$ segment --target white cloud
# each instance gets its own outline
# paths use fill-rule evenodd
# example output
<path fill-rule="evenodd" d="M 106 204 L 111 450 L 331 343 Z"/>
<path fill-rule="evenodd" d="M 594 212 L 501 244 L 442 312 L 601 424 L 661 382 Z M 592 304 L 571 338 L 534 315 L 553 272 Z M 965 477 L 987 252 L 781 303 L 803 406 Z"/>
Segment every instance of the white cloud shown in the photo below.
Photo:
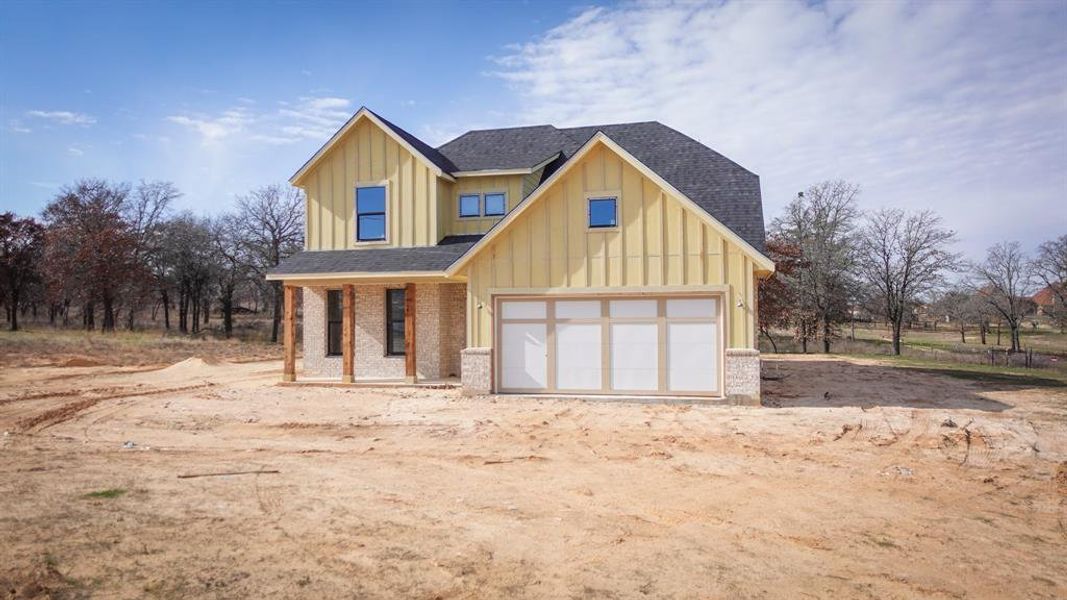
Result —
<path fill-rule="evenodd" d="M 169 121 L 194 130 L 199 133 L 205 143 L 216 142 L 235 135 L 245 130 L 253 122 L 253 118 L 244 108 L 226 110 L 216 116 L 203 116 L 173 115 L 165 118 Z"/>
<path fill-rule="evenodd" d="M 32 110 L 26 112 L 26 116 L 50 121 L 58 124 L 67 125 L 90 125 L 96 122 L 95 118 L 86 114 L 68 111 L 54 111 Z"/>
<path fill-rule="evenodd" d="M 295 103 L 279 102 L 280 109 L 254 111 L 245 98 L 244 106 L 227 109 L 215 115 L 198 114 L 169 115 L 166 120 L 197 132 L 204 143 L 216 144 L 224 140 L 235 143 L 255 142 L 276 145 L 289 144 L 309 139 L 320 140 L 328 139 L 352 114 L 351 101 L 335 97 L 301 97 Z"/>
<path fill-rule="evenodd" d="M 75 146 L 69 146 L 67 149 L 67 153 L 72 156 L 82 156 L 85 154 L 83 150 Z"/>
<path fill-rule="evenodd" d="M 653 119 L 663 121 L 720 151 L 761 175 L 768 223 L 795 192 L 820 179 L 842 177 L 864 185 L 864 206 L 935 207 L 960 231 L 965 250 L 972 254 L 1003 237 L 1048 237 L 1067 228 L 1067 212 L 1059 208 L 1067 191 L 1067 36 L 1062 35 L 1067 18 L 1064 4 L 1018 3 L 829 3 L 782 2 L 690 4 L 627 4 L 612 8 L 592 8 L 497 60 L 498 73 L 520 97 L 519 122 L 570 125 Z"/>
<path fill-rule="evenodd" d="M 9 130 L 15 133 L 30 133 L 33 131 L 25 126 L 18 120 L 9 120 Z"/>

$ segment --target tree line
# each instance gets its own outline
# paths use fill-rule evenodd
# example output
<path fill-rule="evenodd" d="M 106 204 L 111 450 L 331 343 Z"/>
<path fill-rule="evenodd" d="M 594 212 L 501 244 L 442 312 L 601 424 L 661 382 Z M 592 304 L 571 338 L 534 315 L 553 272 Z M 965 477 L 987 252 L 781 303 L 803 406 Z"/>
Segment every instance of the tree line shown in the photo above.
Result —
<path fill-rule="evenodd" d="M 844 326 L 855 321 L 859 315 L 880 319 L 890 328 L 893 354 L 900 355 L 903 330 L 921 307 L 935 318 L 944 318 L 959 326 L 964 342 L 967 324 L 978 326 L 983 344 L 991 321 L 1003 322 L 1009 330 L 1011 351 L 1021 350 L 1019 333 L 1032 304 L 1029 294 L 1037 286 L 1045 286 L 1056 299 L 1045 311 L 1060 328 L 1067 326 L 1067 234 L 1042 244 L 1035 256 L 1027 256 L 1017 241 L 992 244 L 983 260 L 967 261 L 951 250 L 957 236 L 933 210 L 904 211 L 897 209 L 882 209 L 864 213 L 858 208 L 859 186 L 843 181 L 826 181 L 802 191 L 771 224 L 766 244 L 767 255 L 776 263 L 777 271 L 759 284 L 759 329 L 777 351 L 772 329 L 790 331 L 805 353 L 810 344 L 821 344 L 823 352 L 830 352 L 833 341 L 841 337 Z"/>
<path fill-rule="evenodd" d="M 113 332 L 118 328 L 135 329 L 148 320 L 161 320 L 165 329 L 196 335 L 209 322 L 213 307 L 222 317 L 222 330 L 227 338 L 233 334 L 235 312 L 244 304 L 270 311 L 272 342 L 278 340 L 282 308 L 281 284 L 264 280 L 264 273 L 303 246 L 304 199 L 300 191 L 289 186 L 268 185 L 238 197 L 233 208 L 215 217 L 199 217 L 187 211 L 176 212 L 174 204 L 183 195 L 172 182 L 143 180 L 135 185 L 88 178 L 65 187 L 46 205 L 39 218 L 17 216 L 9 211 L 0 215 L 0 298 L 10 330 L 19 330 L 21 316 L 44 317 L 37 313 L 45 311 L 50 324 Z"/>
<path fill-rule="evenodd" d="M 173 210 L 182 193 L 170 182 L 113 183 L 89 178 L 62 189 L 36 218 L 0 213 L 0 298 L 10 329 L 18 330 L 20 316 L 46 310 L 48 323 L 111 332 L 121 327 L 132 329 L 161 318 L 164 328 L 196 335 L 209 320 L 213 309 L 221 315 L 224 335 L 232 336 L 235 311 L 249 305 L 270 311 L 272 341 L 278 340 L 282 308 L 281 285 L 263 278 L 268 270 L 303 246 L 304 198 L 298 189 L 280 185 L 264 186 L 239 197 L 230 211 L 208 218 Z M 804 352 L 818 343 L 826 353 L 858 315 L 881 319 L 891 329 L 893 353 L 900 354 L 902 332 L 920 307 L 957 325 L 965 342 L 967 325 L 977 326 L 983 343 L 992 321 L 1007 325 L 1012 351 L 1020 350 L 1019 332 L 1032 305 L 1028 293 L 1043 284 L 1057 299 L 1046 311 L 1061 328 L 1067 326 L 1067 235 L 1041 245 L 1035 257 L 1026 256 L 1017 242 L 1000 242 L 989 248 L 984 261 L 966 261 L 950 250 L 957 237 L 932 210 L 883 209 L 865 213 L 858 208 L 859 186 L 843 181 L 825 181 L 803 191 L 771 222 L 765 252 L 778 265 L 775 274 L 759 283 L 759 330 L 777 350 L 772 330 L 789 330 Z"/>

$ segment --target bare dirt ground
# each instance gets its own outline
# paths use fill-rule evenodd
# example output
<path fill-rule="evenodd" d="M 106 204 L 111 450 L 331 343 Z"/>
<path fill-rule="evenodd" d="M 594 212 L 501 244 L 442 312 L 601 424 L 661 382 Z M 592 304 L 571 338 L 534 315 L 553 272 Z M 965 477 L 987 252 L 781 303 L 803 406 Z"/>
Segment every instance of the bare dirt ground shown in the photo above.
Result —
<path fill-rule="evenodd" d="M 281 363 L 187 360 L 158 370 L 116 366 L 0 367 L 0 506 L 0 594 L 7 597 L 210 598 L 307 597 L 548 598 L 1061 598 L 1067 595 L 1067 389 L 959 379 L 863 361 L 804 358 L 768 360 L 764 408 L 513 398 L 466 398 L 444 389 L 349 389 L 275 386 Z M 185 478 L 178 475 L 264 470 L 259 474 Z"/>

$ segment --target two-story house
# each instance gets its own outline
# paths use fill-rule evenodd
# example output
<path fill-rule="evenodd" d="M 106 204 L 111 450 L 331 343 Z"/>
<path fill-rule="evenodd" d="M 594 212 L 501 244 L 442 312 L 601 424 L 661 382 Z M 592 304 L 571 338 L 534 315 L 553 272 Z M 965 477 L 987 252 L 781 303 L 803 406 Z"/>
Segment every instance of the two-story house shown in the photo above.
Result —
<path fill-rule="evenodd" d="M 562 128 L 549 125 L 472 131 L 435 148 L 363 107 L 289 180 L 306 193 L 306 248 L 277 267 L 267 278 L 285 282 L 285 381 L 295 381 L 295 303 L 298 290 L 303 293 L 303 381 L 431 381 L 459 377 L 466 393 L 530 393 L 730 397 L 750 401 L 759 397 L 759 358 L 756 333 L 756 284 L 775 267 L 763 253 L 764 229 L 759 177 L 704 145 L 657 122 Z"/>

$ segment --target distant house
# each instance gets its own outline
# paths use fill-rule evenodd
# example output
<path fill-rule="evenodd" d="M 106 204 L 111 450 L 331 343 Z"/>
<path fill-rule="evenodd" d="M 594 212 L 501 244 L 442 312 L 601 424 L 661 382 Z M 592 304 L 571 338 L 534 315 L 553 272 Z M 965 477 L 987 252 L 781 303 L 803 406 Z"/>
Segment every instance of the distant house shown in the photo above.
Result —
<path fill-rule="evenodd" d="M 559 128 L 550 125 L 471 131 L 436 148 L 363 107 L 289 180 L 306 192 L 306 248 L 277 267 L 267 278 L 285 282 L 286 380 L 295 380 L 295 303 L 297 290 L 303 292 L 303 379 L 347 382 L 441 380 L 458 376 L 466 393 L 540 393 L 697 396 L 759 398 L 759 361 L 756 334 L 756 284 L 775 267 L 764 254 L 764 226 L 759 177 L 697 141 L 657 122 Z"/>
<path fill-rule="evenodd" d="M 1036 313 L 1040 316 L 1050 316 L 1062 311 L 1064 307 L 1060 306 L 1059 296 L 1057 294 L 1058 289 L 1062 289 L 1063 283 L 1057 284 L 1055 289 L 1053 286 L 1048 286 L 1040 290 L 1032 296 L 1032 300 L 1036 307 Z"/>

